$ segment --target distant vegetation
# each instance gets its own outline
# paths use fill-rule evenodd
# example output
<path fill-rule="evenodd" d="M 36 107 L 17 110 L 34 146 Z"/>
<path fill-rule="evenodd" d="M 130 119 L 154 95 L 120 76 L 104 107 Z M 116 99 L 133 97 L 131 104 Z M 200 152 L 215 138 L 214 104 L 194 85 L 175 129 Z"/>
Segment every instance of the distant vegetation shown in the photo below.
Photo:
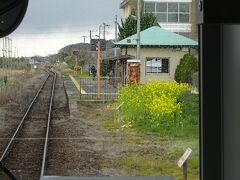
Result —
<path fill-rule="evenodd" d="M 9 68 L 20 69 L 25 68 L 27 67 L 29 62 L 25 58 L 21 57 L 23 58 L 2 58 L 1 56 L 0 61 L 0 68 Z"/>
<path fill-rule="evenodd" d="M 89 63 L 92 63 L 92 58 L 93 60 L 92 56 L 88 55 L 90 54 L 86 52 L 79 52 L 77 56 L 77 62 L 79 66 L 83 67 Z M 67 64 L 69 68 L 73 69 L 76 64 L 76 62 L 75 55 L 72 55 L 65 57 L 64 60 L 66 64 Z"/>

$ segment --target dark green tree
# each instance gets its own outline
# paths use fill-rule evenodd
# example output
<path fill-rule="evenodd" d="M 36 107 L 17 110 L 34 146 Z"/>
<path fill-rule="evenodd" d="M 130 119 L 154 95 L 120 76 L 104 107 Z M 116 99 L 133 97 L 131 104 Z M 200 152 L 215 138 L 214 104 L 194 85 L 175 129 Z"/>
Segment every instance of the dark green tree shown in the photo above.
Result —
<path fill-rule="evenodd" d="M 198 71 L 198 62 L 195 56 L 191 54 L 186 54 L 182 57 L 184 58 L 181 58 L 180 63 L 177 67 L 175 73 L 175 80 L 179 83 L 192 83 L 192 77 L 194 73 Z"/>
<path fill-rule="evenodd" d="M 121 20 L 121 25 L 119 25 L 118 41 L 119 40 L 121 40 L 133 35 L 137 33 L 137 22 L 131 14 L 125 21 Z M 156 25 L 158 25 L 156 17 L 151 13 L 145 13 L 141 14 L 141 31 L 142 31 Z"/>

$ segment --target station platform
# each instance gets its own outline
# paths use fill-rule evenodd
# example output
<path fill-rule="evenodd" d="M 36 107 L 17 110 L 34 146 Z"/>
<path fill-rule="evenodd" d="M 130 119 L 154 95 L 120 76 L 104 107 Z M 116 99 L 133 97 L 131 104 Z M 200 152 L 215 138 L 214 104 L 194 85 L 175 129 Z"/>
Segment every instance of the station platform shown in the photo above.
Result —
<path fill-rule="evenodd" d="M 139 176 L 133 177 L 70 177 L 54 176 L 45 176 L 39 179 L 42 180 L 173 180 L 175 179 L 171 176 L 152 177 L 137 177 Z"/>

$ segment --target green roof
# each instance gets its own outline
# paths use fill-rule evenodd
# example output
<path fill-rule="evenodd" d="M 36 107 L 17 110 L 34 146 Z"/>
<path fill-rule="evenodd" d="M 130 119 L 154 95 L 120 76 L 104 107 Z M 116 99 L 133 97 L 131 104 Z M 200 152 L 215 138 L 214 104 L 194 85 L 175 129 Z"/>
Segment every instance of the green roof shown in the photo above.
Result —
<path fill-rule="evenodd" d="M 191 39 L 172 32 L 167 30 L 165 30 L 157 26 L 153 26 L 145 30 L 140 33 L 141 38 L 140 39 L 141 46 L 197 46 L 198 44 L 198 42 Z M 136 41 L 137 35 L 138 34 L 136 34 L 115 43 L 116 46 L 134 46 L 138 43 Z"/>

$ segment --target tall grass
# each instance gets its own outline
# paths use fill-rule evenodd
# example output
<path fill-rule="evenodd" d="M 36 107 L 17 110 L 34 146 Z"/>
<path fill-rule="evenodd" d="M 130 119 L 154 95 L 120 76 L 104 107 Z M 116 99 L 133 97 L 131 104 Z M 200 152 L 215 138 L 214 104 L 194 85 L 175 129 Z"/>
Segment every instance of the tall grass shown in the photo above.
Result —
<path fill-rule="evenodd" d="M 5 85 L 1 84 L 0 85 L 0 105 L 3 104 L 4 104 L 15 99 L 16 97 L 17 96 L 18 96 L 21 91 L 23 87 L 22 85 L 15 81 L 14 82 L 10 82 Z"/>

